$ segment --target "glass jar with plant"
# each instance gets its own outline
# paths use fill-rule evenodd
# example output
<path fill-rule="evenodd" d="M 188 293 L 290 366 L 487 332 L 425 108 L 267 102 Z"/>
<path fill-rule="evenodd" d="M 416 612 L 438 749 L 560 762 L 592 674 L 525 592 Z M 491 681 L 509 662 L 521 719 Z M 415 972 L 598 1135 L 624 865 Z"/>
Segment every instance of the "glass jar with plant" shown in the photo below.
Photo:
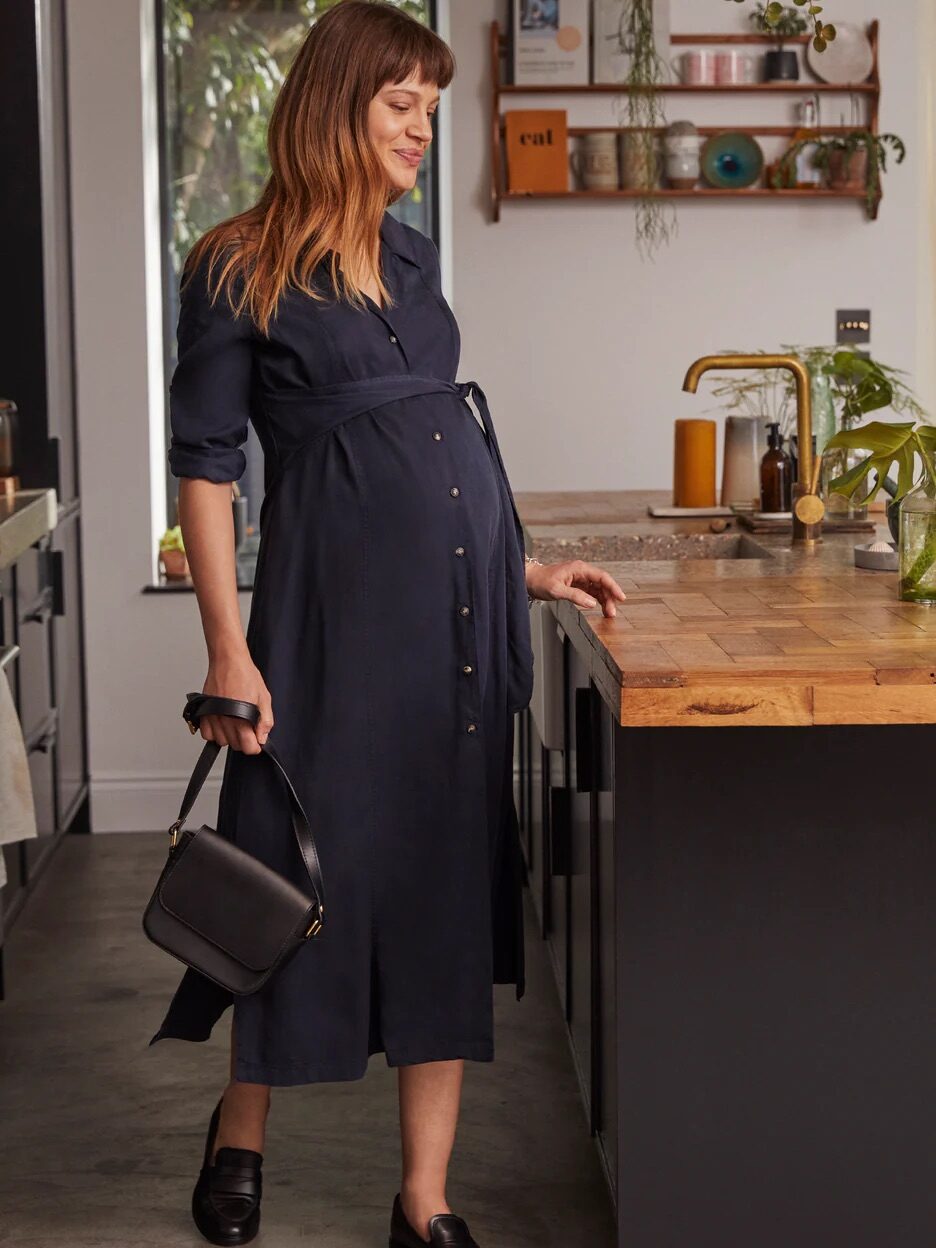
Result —
<path fill-rule="evenodd" d="M 869 501 L 867 488 L 860 484 L 847 496 L 834 489 L 832 482 L 856 469 L 862 459 L 846 440 L 837 442 L 837 436 L 854 430 L 864 416 L 871 412 L 889 409 L 899 415 L 907 412 L 917 420 L 925 418 L 926 413 L 905 381 L 904 372 L 850 349 L 836 348 L 810 348 L 804 355 L 813 371 L 828 378 L 838 417 L 838 433 L 819 449 L 823 454 L 819 489 L 827 501 L 827 513 L 832 520 L 867 519 Z"/>
<path fill-rule="evenodd" d="M 883 191 L 882 176 L 887 170 L 888 148 L 892 150 L 895 163 L 902 163 L 906 155 L 905 142 L 893 133 L 877 134 L 865 129 L 856 129 L 844 135 L 829 136 L 818 141 L 813 137 L 796 140 L 787 150 L 777 165 L 771 179 L 774 188 L 781 188 L 795 184 L 796 158 L 807 145 L 813 149 L 812 163 L 823 170 L 829 189 L 864 195 L 866 211 L 870 219 L 876 218 Z"/>
<path fill-rule="evenodd" d="M 867 453 L 847 473 L 829 482 L 829 488 L 848 497 L 862 489 L 870 502 L 882 487 L 892 493 L 894 500 L 888 510 L 893 533 L 893 511 L 898 511 L 897 538 L 899 553 L 898 596 L 901 600 L 931 605 L 936 603 L 936 427 L 926 424 L 874 422 L 836 434 L 829 446 Z M 896 482 L 889 474 L 896 463 Z M 868 481 L 872 472 L 876 475 L 873 485 Z"/>

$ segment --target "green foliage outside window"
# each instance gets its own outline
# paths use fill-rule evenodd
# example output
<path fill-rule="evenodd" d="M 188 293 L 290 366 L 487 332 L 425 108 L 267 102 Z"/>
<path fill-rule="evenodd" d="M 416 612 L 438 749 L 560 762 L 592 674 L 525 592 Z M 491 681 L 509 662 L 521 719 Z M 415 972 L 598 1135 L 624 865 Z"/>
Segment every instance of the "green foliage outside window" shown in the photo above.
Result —
<path fill-rule="evenodd" d="M 339 0 L 164 0 L 165 83 L 164 91 L 171 228 L 169 242 L 172 264 L 177 276 L 187 250 L 208 227 L 256 202 L 269 171 L 266 152 L 266 129 L 272 106 L 289 64 L 314 20 Z M 402 9 L 424 23 L 428 18 L 428 0 L 393 0 Z M 417 204 L 421 200 L 422 188 L 419 183 L 409 197 Z"/>

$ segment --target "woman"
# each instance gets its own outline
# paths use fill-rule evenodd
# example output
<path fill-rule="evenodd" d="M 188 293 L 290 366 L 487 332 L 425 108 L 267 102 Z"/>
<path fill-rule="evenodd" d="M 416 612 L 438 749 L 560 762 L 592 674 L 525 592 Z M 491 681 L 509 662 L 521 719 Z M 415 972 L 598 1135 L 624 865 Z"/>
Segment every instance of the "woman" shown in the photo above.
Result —
<path fill-rule="evenodd" d="M 492 1060 L 492 983 L 523 983 L 518 845 L 512 793 L 512 723 L 532 692 L 528 596 L 614 610 L 623 593 L 607 573 L 586 563 L 525 564 L 522 535 L 483 393 L 475 383 L 455 383 L 461 339 L 441 287 L 435 244 L 385 211 L 414 186 L 440 94 L 455 73 L 451 50 L 435 34 L 387 3 L 344 0 L 313 25 L 278 96 L 269 127 L 270 179 L 256 207 L 213 228 L 193 247 L 183 276 L 178 365 L 172 381 L 170 467 L 180 480 L 179 513 L 210 659 L 203 692 L 255 702 L 263 714 L 256 729 L 226 716 L 203 717 L 201 736 L 227 745 L 217 830 L 301 886 L 304 878 L 275 769 L 253 756 L 270 734 L 311 820 L 330 900 L 323 927 L 261 992 L 233 1000 L 230 1079 L 213 1113 L 192 1206 L 197 1226 L 212 1243 L 246 1244 L 258 1230 L 264 1133 L 271 1086 L 360 1078 L 377 1051 L 398 1069 L 404 1173 L 390 1216 L 394 1246 L 476 1244 L 446 1202 L 445 1179 L 456 1126 L 464 1059 Z M 260 552 L 246 637 L 241 629 L 235 581 L 230 483 L 243 474 L 248 420 L 255 426 L 266 459 Z M 188 969 L 151 1044 L 163 1037 L 203 1040 L 232 997 Z"/>

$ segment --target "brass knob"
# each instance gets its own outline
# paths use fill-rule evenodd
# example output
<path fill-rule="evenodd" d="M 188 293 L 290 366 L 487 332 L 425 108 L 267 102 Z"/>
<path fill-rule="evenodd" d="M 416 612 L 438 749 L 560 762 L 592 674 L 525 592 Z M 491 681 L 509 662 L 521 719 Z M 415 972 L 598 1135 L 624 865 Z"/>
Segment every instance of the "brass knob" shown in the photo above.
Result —
<path fill-rule="evenodd" d="M 821 522 L 825 514 L 825 506 L 822 500 L 815 494 L 806 494 L 797 499 L 794 508 L 795 515 L 804 525 L 812 525 Z"/>

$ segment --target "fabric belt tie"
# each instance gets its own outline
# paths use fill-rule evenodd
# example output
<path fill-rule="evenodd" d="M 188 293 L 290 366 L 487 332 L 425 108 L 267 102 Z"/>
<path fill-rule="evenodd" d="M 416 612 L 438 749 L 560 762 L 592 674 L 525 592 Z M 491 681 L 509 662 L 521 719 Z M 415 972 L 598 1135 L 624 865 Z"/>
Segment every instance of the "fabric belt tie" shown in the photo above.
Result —
<path fill-rule="evenodd" d="M 513 513 L 515 528 L 521 555 L 523 551 L 522 527 L 501 454 L 485 394 L 476 380 L 460 382 L 415 374 L 395 374 L 367 379 L 265 394 L 259 401 L 276 426 L 280 457 L 270 480 L 265 483 L 265 494 L 269 497 L 276 482 L 296 455 L 321 437 L 349 420 L 390 403 L 427 394 L 452 394 L 465 401 L 471 396 L 475 401 L 491 451 Z"/>

